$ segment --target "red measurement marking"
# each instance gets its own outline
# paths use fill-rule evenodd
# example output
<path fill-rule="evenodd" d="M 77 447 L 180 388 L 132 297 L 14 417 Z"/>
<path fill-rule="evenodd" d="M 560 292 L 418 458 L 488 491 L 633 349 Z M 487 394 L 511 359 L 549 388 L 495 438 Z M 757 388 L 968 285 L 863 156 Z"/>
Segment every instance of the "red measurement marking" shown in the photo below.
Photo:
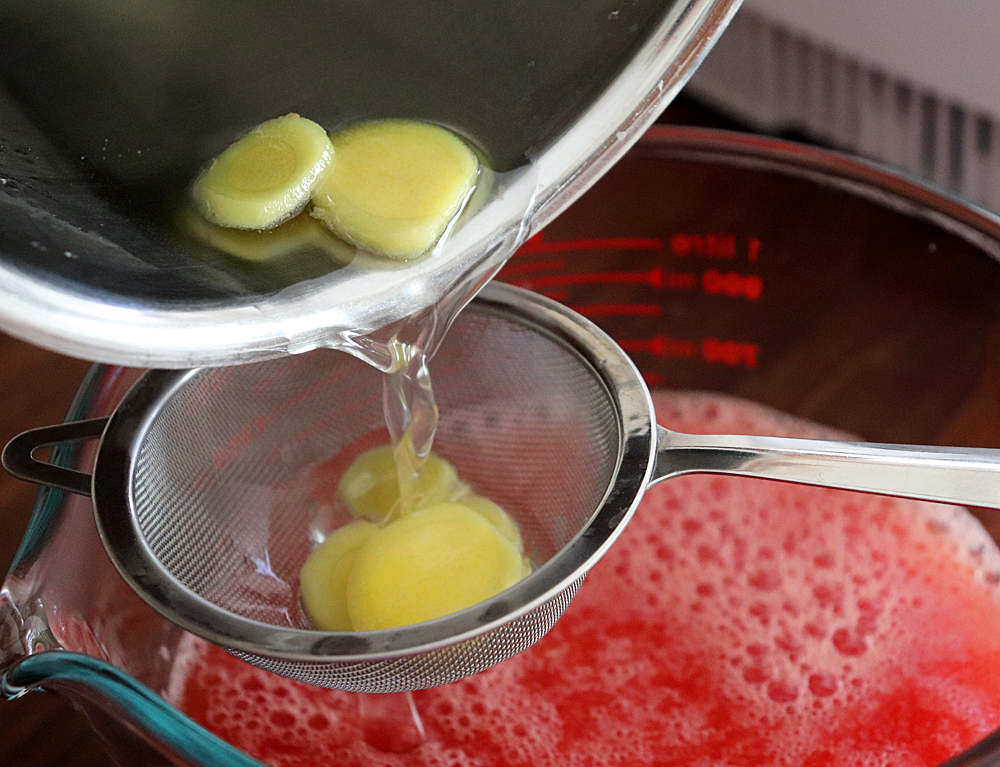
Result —
<path fill-rule="evenodd" d="M 535 246 L 536 246 L 543 242 L 545 234 L 543 229 L 537 233 L 526 241 L 515 253 L 514 256 L 526 255 L 530 254 Z"/>
<path fill-rule="evenodd" d="M 745 367 L 750 369 L 757 368 L 759 348 L 757 344 L 711 338 L 705 338 L 701 346 L 701 359 L 710 364 L 720 364 L 732 367 Z"/>
<path fill-rule="evenodd" d="M 713 269 L 702 273 L 702 287 L 705 293 L 712 295 L 722 295 L 732 298 L 745 298 L 752 301 L 760 300 L 763 284 L 761 278 L 756 275 L 744 275 L 731 271 L 723 273 Z"/>
<path fill-rule="evenodd" d="M 649 339 L 618 339 L 618 344 L 628 353 L 647 353 L 666 358 L 689 358 L 696 357 L 698 353 L 698 347 L 695 342 L 671 338 L 661 333 Z"/>
<path fill-rule="evenodd" d="M 544 231 L 529 239 L 517 252 L 515 256 L 558 253 L 573 251 L 617 250 L 663 250 L 663 241 L 656 238 L 627 237 L 607 238 L 588 238 L 562 241 L 544 242 Z"/>
<path fill-rule="evenodd" d="M 677 256 L 688 256 L 693 255 L 717 258 L 732 259 L 736 254 L 736 239 L 734 234 L 695 234 L 679 233 L 672 236 L 670 240 L 670 251 Z"/>
<path fill-rule="evenodd" d="M 685 289 L 695 288 L 699 282 L 695 274 L 666 271 L 663 267 L 659 266 L 645 271 L 621 272 L 591 272 L 563 275 L 548 275 L 513 281 L 513 283 L 522 287 L 538 290 L 546 288 L 579 285 L 626 283 L 637 284 L 648 284 L 656 288 Z"/>
<path fill-rule="evenodd" d="M 748 249 L 748 261 L 752 264 L 757 262 L 761 244 L 759 238 L 750 238 Z"/>
<path fill-rule="evenodd" d="M 521 263 L 507 263 L 500 274 L 505 277 L 522 274 L 527 274 L 533 272 L 552 271 L 556 271 L 564 269 L 566 265 L 565 259 L 559 258 L 554 258 L 550 259 L 543 259 L 528 261 Z"/>
<path fill-rule="evenodd" d="M 571 309 L 587 317 L 598 317 L 618 315 L 635 316 L 659 316 L 662 312 L 662 304 L 635 304 L 613 303 L 593 303 L 594 304 L 571 305 Z"/>

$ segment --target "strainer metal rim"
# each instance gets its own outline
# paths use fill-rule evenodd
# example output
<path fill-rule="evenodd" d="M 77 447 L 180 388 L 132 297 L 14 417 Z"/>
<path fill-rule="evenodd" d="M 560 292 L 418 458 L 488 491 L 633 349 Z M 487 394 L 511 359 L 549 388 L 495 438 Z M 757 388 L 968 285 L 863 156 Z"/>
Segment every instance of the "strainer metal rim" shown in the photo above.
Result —
<path fill-rule="evenodd" d="M 93 497 L 97 527 L 111 561 L 135 592 L 164 617 L 194 634 L 226 648 L 297 662 L 330 663 L 388 660 L 440 649 L 481 636 L 526 614 L 568 589 L 605 554 L 633 514 L 656 465 L 655 417 L 651 396 L 638 370 L 620 347 L 596 325 L 556 302 L 520 288 L 492 283 L 464 311 L 502 316 L 544 334 L 578 356 L 602 381 L 619 417 L 619 451 L 617 465 L 605 496 L 586 524 L 558 553 L 521 582 L 484 602 L 433 621 L 398 628 L 366 632 L 328 632 L 271 625 L 230 613 L 190 590 L 163 567 L 143 540 L 130 490 L 142 441 L 164 403 L 201 370 L 152 370 L 144 374 L 121 401 L 107 424 L 94 466 Z"/>

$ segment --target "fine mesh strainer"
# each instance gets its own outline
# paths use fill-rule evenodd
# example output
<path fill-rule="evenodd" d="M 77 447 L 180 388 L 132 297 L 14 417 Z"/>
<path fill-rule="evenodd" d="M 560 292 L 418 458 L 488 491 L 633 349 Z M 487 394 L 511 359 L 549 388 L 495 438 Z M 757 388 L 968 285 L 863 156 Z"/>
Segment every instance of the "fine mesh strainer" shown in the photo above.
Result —
<path fill-rule="evenodd" d="M 7 446 L 5 464 L 16 474 L 93 495 L 99 528 L 112 559 L 136 591 L 171 620 L 263 668 L 300 681 L 347 690 L 392 692 L 439 685 L 476 673 L 529 647 L 548 631 L 568 605 L 587 570 L 608 547 L 636 503 L 650 471 L 654 443 L 650 399 L 633 366 L 605 335 L 559 306 L 516 289 L 499 286 L 459 316 L 433 362 L 433 382 L 441 417 L 433 449 L 456 466 L 461 479 L 505 508 L 517 520 L 535 571 L 529 579 L 476 607 L 417 626 L 356 634 L 312 631 L 298 601 L 298 571 L 318 537 L 351 519 L 335 500 L 336 479 L 360 451 L 389 441 L 382 405 L 382 373 L 348 354 L 324 350 L 244 366 L 146 373 L 108 420 L 73 425 L 83 431 L 35 430 Z M 81 436 L 89 429 L 89 436 L 103 435 L 92 477 L 37 463 L 18 469 L 35 445 Z"/>
<path fill-rule="evenodd" d="M 726 472 L 984 506 L 1000 504 L 1000 453 L 750 437 L 680 435 L 655 426 L 651 400 L 638 372 L 620 349 L 596 327 L 559 304 L 508 286 L 492 285 L 460 315 L 434 360 L 433 377 L 442 418 L 433 449 L 454 464 L 463 480 L 507 509 L 518 522 L 535 572 L 513 588 L 463 611 L 418 625 L 372 632 L 332 633 L 311 630 L 297 598 L 297 574 L 313 543 L 350 518 L 333 497 L 338 477 L 358 452 L 388 440 L 383 417 L 381 373 L 340 352 L 317 352 L 239 367 L 146 373 L 109 419 L 29 431 L 8 444 L 4 466 L 20 477 L 93 495 L 98 524 L 111 558 L 134 589 L 170 620 L 271 672 L 316 685 L 365 692 L 394 692 L 440 685 L 474 674 L 529 647 L 549 630 L 569 604 L 585 574 L 620 533 L 648 483 L 687 472 Z M 103 434 L 92 476 L 33 461 L 31 453 L 38 445 Z"/>

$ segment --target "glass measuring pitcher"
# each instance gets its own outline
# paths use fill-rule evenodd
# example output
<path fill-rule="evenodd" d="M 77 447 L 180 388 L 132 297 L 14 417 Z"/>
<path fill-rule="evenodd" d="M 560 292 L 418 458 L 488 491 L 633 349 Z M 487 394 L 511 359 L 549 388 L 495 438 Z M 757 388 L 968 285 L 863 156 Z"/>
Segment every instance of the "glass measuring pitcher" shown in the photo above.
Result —
<path fill-rule="evenodd" d="M 874 440 L 997 447 L 997 356 L 998 224 L 996 218 L 878 168 L 816 150 L 753 137 L 683 129 L 657 129 L 594 189 L 515 256 L 502 278 L 552 295 L 604 326 L 633 357 L 651 386 L 734 395 Z M 193 764 L 238 764 L 241 757 L 198 729 L 158 696 L 170 696 L 183 632 L 153 616 L 118 579 L 101 551 L 87 499 L 43 491 L 32 527 L 5 586 L 3 656 L 5 694 L 38 686 L 61 692 L 103 712 L 94 718 L 119 731 L 126 722 L 159 752 Z M 72 419 L 106 414 L 126 389 L 133 373 L 98 367 L 84 385 Z M 984 730 L 978 750 L 955 758 L 952 765 L 996 763 L 995 740 Z M 503 429 L 508 414 L 495 413 L 493 428 Z M 434 706 L 424 710 L 427 727 L 434 728 Z M 73 459 L 86 467 L 86 449 Z M 77 654 L 46 651 L 59 645 Z M 77 574 L 87 569 L 86 590 Z"/>

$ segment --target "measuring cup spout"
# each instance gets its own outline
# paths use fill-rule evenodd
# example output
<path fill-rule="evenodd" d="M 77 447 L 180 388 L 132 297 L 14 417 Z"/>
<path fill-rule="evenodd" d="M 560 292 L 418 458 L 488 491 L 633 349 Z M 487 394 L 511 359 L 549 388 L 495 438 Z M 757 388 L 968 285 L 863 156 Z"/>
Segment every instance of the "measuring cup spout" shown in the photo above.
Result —
<path fill-rule="evenodd" d="M 732 474 L 946 503 L 1000 508 L 1000 450 L 863 443 L 753 436 L 713 435 L 692 435 L 675 432 L 657 426 L 657 467 L 650 484 L 687 473 L 709 473 Z"/>

